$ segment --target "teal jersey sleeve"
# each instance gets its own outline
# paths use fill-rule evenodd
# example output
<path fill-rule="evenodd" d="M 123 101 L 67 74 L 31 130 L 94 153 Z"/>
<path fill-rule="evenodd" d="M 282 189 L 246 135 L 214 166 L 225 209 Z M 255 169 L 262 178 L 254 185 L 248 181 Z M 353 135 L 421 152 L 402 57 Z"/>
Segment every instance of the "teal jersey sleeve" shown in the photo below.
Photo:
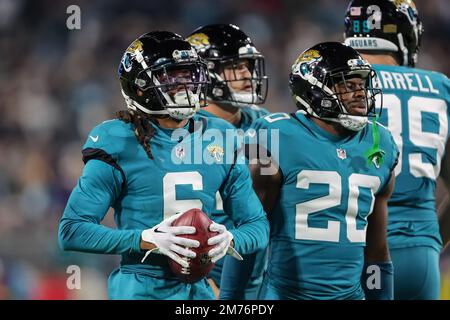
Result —
<path fill-rule="evenodd" d="M 280 129 L 278 121 L 290 119 L 290 115 L 286 113 L 272 113 L 274 114 L 269 114 L 257 119 L 250 128 L 255 130 L 255 133 L 253 137 L 246 140 L 247 143 L 251 145 L 257 145 L 257 147 L 250 148 L 248 152 L 249 152 L 252 159 L 255 154 L 257 154 L 259 159 L 263 159 L 270 156 L 275 163 L 280 164 L 280 156 L 279 158 L 280 145 L 279 141 L 283 138 L 280 134 Z M 282 171 L 282 167 L 278 168 Z M 254 155 L 251 155 L 253 151 Z"/>
<path fill-rule="evenodd" d="M 235 248 L 239 253 L 244 254 L 251 253 L 266 247 L 268 243 L 269 233 L 269 224 L 262 206 L 253 189 L 252 182 L 247 165 L 238 163 L 232 166 L 231 170 L 228 177 L 220 191 L 223 201 L 224 211 L 230 214 L 236 228 L 229 231 L 233 234 L 235 244 Z M 241 157 L 244 155 L 238 155 Z"/>
<path fill-rule="evenodd" d="M 224 264 L 222 276 L 220 284 L 220 300 L 242 300 L 246 298 L 246 288 L 248 288 L 256 269 L 261 271 L 266 269 L 265 264 L 267 258 L 266 253 L 261 251 L 257 254 L 249 255 L 245 256 L 244 261 L 237 261 L 234 259 L 226 258 Z M 258 134 L 261 129 L 266 129 L 267 120 L 263 119 L 256 119 L 251 124 L 248 129 L 252 129 L 256 132 L 253 137 L 249 137 L 244 141 L 248 144 L 258 145 Z M 264 134 L 264 138 L 260 140 L 264 140 L 263 144 L 267 144 L 270 146 L 271 139 L 269 135 Z M 257 152 L 257 149 L 253 148 L 253 152 Z M 254 299 L 257 297 L 249 295 Z M 268 115 L 263 113 L 261 116 Z"/>
<path fill-rule="evenodd" d="M 372 131 L 377 130 L 380 137 L 380 148 L 384 154 L 383 161 L 387 161 L 386 166 L 390 169 L 390 173 L 396 172 L 394 171 L 398 163 L 399 154 L 399 150 L 397 144 L 396 144 L 392 135 L 386 127 L 381 124 L 377 122 L 376 125 L 378 129 L 374 129 L 374 127 L 370 122 L 369 125 L 372 125 Z M 386 179 L 384 183 L 379 190 L 379 192 L 383 191 L 390 183 L 392 178 L 392 174 L 390 174 L 388 179 Z"/>
<path fill-rule="evenodd" d="M 112 206 L 120 195 L 122 182 L 122 177 L 118 170 L 107 163 L 97 160 L 88 161 L 78 182 L 71 194 L 60 222 L 59 231 L 59 242 L 61 247 L 66 250 L 75 250 L 94 253 L 102 253 L 117 254 L 129 252 L 140 252 L 140 234 L 142 230 L 118 230 L 107 227 L 100 224 L 108 210 Z"/>
<path fill-rule="evenodd" d="M 117 161 L 119 156 L 127 147 L 126 142 L 127 144 L 128 139 L 135 139 L 133 130 L 131 130 L 131 124 L 127 124 L 119 120 L 115 119 L 105 121 L 93 128 L 89 134 L 83 147 L 83 150 L 90 149 L 100 149 L 111 155 L 112 158 Z"/>
<path fill-rule="evenodd" d="M 223 210 L 232 222 L 232 225 L 225 223 L 234 237 L 235 249 L 241 254 L 249 254 L 266 247 L 268 243 L 269 231 L 269 224 L 261 203 L 255 193 L 252 186 L 252 181 L 245 160 L 242 143 L 244 138 L 236 134 L 234 148 L 234 160 L 233 164 L 229 165 L 229 170 L 227 175 L 219 190 L 220 196 L 223 202 Z M 221 119 L 211 118 L 207 118 L 213 128 L 220 128 L 223 130 L 233 129 L 233 126 Z M 215 218 L 216 210 L 213 210 L 213 218 Z M 224 222 L 214 219 L 220 223 Z"/>
<path fill-rule="evenodd" d="M 229 256 L 217 261 L 216 265 L 209 275 L 221 289 L 222 293 L 226 291 L 222 291 L 222 284 L 226 283 L 227 287 L 232 289 L 234 298 L 237 287 L 236 283 L 245 291 L 248 297 L 256 297 L 256 293 L 262 280 L 263 271 L 265 270 L 266 250 L 264 249 L 250 255 L 246 255 L 242 252 L 245 263 L 250 260 L 257 261 L 251 265 L 251 282 L 239 283 L 231 277 L 236 268 L 232 267 L 237 264 L 239 269 L 243 261 L 239 261 Z M 250 130 L 248 130 L 252 122 L 258 118 L 269 113 L 266 109 L 256 106 L 249 106 L 240 108 L 242 117 L 240 124 L 237 129 L 244 134 L 243 139 L 246 142 L 254 140 L 256 138 Z M 216 202 L 212 214 L 213 220 L 224 225 L 234 234 L 236 225 L 232 218 L 228 213 L 228 210 L 233 210 L 232 203 L 224 204 L 220 191 L 216 197 Z M 198 112 L 198 115 L 207 118 L 217 119 L 216 116 L 203 109 Z M 247 241 L 254 242 L 253 232 L 254 227 L 250 227 L 251 236 L 249 241 L 248 236 L 244 236 L 244 243 Z M 222 272 L 222 268 L 224 264 L 228 264 L 228 268 Z M 241 171 L 241 168 L 233 168 L 233 172 Z M 224 207 L 228 207 L 227 212 L 224 211 Z M 236 237 L 240 238 L 239 231 Z M 232 125 L 226 122 L 230 128 Z M 255 207 L 260 208 L 258 203 Z M 234 190 L 227 191 L 239 191 L 238 189 Z M 237 240 L 236 243 L 243 241 Z M 219 119 L 223 122 L 226 120 Z M 260 228 L 259 224 L 256 228 Z M 242 223 L 240 220 L 238 223 Z"/>
<path fill-rule="evenodd" d="M 132 132 L 125 130 L 129 125 L 117 120 L 108 120 L 97 126 L 90 132 L 83 148 L 83 159 L 86 164 L 82 174 L 70 196 L 59 225 L 59 242 L 61 247 L 66 250 L 74 250 L 95 253 L 120 254 L 125 253 L 140 252 L 140 234 L 142 230 L 132 229 L 126 230 L 109 228 L 100 224 L 110 207 L 114 207 L 121 196 L 123 186 L 127 183 L 124 172 L 118 163 L 121 151 L 125 146 L 123 137 L 132 136 Z"/>

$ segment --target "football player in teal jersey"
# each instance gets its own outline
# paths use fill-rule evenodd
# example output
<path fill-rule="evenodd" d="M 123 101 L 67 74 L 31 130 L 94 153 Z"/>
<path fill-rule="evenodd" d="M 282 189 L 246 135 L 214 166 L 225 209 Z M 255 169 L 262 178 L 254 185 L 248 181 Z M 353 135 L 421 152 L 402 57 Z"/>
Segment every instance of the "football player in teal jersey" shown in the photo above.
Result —
<path fill-rule="evenodd" d="M 396 185 L 389 203 L 388 239 L 391 257 L 395 268 L 395 299 L 439 299 L 440 285 L 439 256 L 442 246 L 435 206 L 435 196 L 436 180 L 440 174 L 441 162 L 449 134 L 448 121 L 449 117 L 450 85 L 448 78 L 440 73 L 414 68 L 417 60 L 423 30 L 421 21 L 413 1 L 364 0 L 354 0 L 349 5 L 345 20 L 345 43 L 358 50 L 373 66 L 378 76 L 378 85 L 383 91 L 383 114 L 379 120 L 390 130 L 400 150 L 399 164 L 396 168 Z M 449 177 L 444 175 L 444 180 L 450 182 Z M 444 169 L 449 166 L 444 163 Z M 450 228 L 445 232 L 450 233 Z"/>
<path fill-rule="evenodd" d="M 195 252 L 189 249 L 199 246 L 199 241 L 182 237 L 182 235 L 195 233 L 195 228 L 186 226 L 172 227 L 172 222 L 188 209 L 199 208 L 208 214 L 213 211 L 217 191 L 221 195 L 225 212 L 229 215 L 235 228 L 228 228 L 219 223 L 211 223 L 210 230 L 219 234 L 208 239 L 208 244 L 214 247 L 207 253 L 213 263 L 228 253 L 239 259 L 239 253 L 248 254 L 268 246 L 268 222 L 260 202 L 252 188 L 252 182 L 245 162 L 239 161 L 238 144 L 230 149 L 223 141 L 204 139 L 209 129 L 222 132 L 233 127 L 220 119 L 200 118 L 195 115 L 206 95 L 208 72 L 206 65 L 190 44 L 178 35 L 170 32 L 158 31 L 142 35 L 129 46 L 122 59 L 118 70 L 123 95 L 128 109 L 120 111 L 117 119 L 103 122 L 92 130 L 83 149 L 84 170 L 69 199 L 59 226 L 59 242 L 63 249 L 94 253 L 121 254 L 122 260 L 119 268 L 112 272 L 109 279 L 109 298 L 114 299 L 214 299 L 214 294 L 206 278 L 192 284 L 180 282 L 169 268 L 168 259 L 172 259 L 184 267 L 189 268 L 189 258 L 195 257 Z M 100 224 L 110 206 L 114 209 L 117 229 L 112 229 Z M 203 161 L 190 160 L 199 154 L 194 148 L 199 148 Z"/>
<path fill-rule="evenodd" d="M 197 113 L 206 117 L 216 117 L 224 119 L 239 129 L 243 130 L 244 138 L 248 138 L 247 131 L 255 119 L 270 114 L 267 110 L 257 105 L 263 104 L 267 96 L 268 79 L 265 73 L 265 61 L 263 55 L 258 51 L 250 38 L 240 29 L 236 26 L 231 24 L 213 24 L 200 27 L 193 31 L 187 39 L 196 49 L 200 56 L 207 62 L 211 78 L 211 84 L 207 90 L 208 104 Z M 234 266 L 241 261 L 226 258 L 218 262 L 210 274 L 210 281 L 212 286 L 217 288 L 216 295 L 220 292 L 220 299 L 256 299 L 263 275 L 267 259 L 267 249 L 243 258 L 247 260 L 252 259 L 256 260 L 249 283 L 236 282 Z M 214 214 L 215 220 L 231 228 L 233 221 L 224 213 L 219 195 L 218 200 Z M 227 276 L 221 279 L 223 264 L 227 266 Z M 233 289 L 233 295 L 230 294 L 229 288 Z M 242 290 L 235 290 L 238 286 Z"/>
<path fill-rule="evenodd" d="M 264 299 L 393 299 L 393 269 L 390 261 L 386 235 L 387 213 L 387 203 L 394 185 L 395 177 L 393 173 L 397 160 L 398 150 L 388 130 L 369 118 L 374 116 L 374 97 L 381 92 L 373 88 L 374 70 L 354 49 L 337 42 L 328 42 L 316 45 L 302 53 L 293 64 L 290 79 L 290 87 L 294 101 L 300 110 L 292 114 L 276 113 L 257 120 L 254 124 L 260 138 L 259 145 L 267 150 L 268 158 L 259 153 L 259 163 L 250 163 L 255 190 L 267 210 L 271 227 L 268 267 L 259 296 Z M 372 277 L 378 277 L 378 284 L 373 283 Z"/>

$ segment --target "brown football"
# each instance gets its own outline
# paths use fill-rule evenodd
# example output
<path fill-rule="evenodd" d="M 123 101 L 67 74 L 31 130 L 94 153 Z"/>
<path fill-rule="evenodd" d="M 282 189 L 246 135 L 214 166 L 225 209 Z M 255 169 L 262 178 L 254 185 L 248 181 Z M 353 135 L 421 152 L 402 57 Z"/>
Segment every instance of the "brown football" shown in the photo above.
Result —
<path fill-rule="evenodd" d="M 202 210 L 195 208 L 187 211 L 180 217 L 173 222 L 171 226 L 194 226 L 196 229 L 196 233 L 187 235 L 179 235 L 179 236 L 200 241 L 200 246 L 197 248 L 189 248 L 196 253 L 196 257 L 193 259 L 186 258 L 189 263 L 189 267 L 185 268 L 173 260 L 169 258 L 169 265 L 172 271 L 182 282 L 193 283 L 198 281 L 205 277 L 212 269 L 214 265 L 208 256 L 208 251 L 214 247 L 207 244 L 209 238 L 218 234 L 217 232 L 211 232 L 209 229 L 210 224 L 214 222 Z"/>

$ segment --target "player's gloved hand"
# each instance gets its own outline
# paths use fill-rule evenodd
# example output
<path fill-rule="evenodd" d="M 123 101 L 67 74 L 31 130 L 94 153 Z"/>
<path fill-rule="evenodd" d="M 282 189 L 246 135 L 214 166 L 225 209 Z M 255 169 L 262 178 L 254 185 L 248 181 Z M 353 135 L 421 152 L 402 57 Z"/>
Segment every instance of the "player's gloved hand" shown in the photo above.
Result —
<path fill-rule="evenodd" d="M 187 248 L 195 248 L 200 246 L 199 241 L 178 236 L 178 235 L 193 234 L 197 231 L 194 226 L 171 226 L 172 222 L 181 216 L 184 213 L 179 213 L 167 218 L 157 225 L 149 229 L 144 230 L 141 234 L 141 239 L 146 242 L 152 243 L 157 247 L 147 251 L 141 262 L 144 262 L 150 253 L 159 253 L 167 256 L 182 266 L 186 268 L 190 265 L 189 264 L 186 258 L 196 258 L 196 253 Z"/>
<path fill-rule="evenodd" d="M 210 231 L 214 232 L 218 232 L 219 234 L 208 239 L 208 245 L 217 245 L 207 253 L 212 260 L 210 261 L 214 263 L 223 257 L 228 254 L 235 258 L 239 260 L 243 260 L 240 254 L 231 246 L 231 242 L 233 239 L 233 235 L 228 231 L 224 225 L 213 222 L 209 227 Z"/>

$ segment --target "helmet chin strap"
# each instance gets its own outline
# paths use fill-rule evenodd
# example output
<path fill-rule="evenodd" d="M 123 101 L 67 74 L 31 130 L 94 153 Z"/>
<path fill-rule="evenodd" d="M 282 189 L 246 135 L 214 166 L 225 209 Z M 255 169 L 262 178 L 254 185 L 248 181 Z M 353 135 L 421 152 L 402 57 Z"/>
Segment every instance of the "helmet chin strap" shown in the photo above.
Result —
<path fill-rule="evenodd" d="M 175 104 L 182 105 L 186 105 L 190 103 L 195 105 L 193 108 L 177 108 L 167 107 L 166 109 L 169 115 L 173 118 L 180 120 L 188 119 L 192 117 L 200 108 L 200 104 L 198 95 L 194 94 L 190 89 L 186 91 L 179 91 L 173 96 Z"/>
<path fill-rule="evenodd" d="M 238 108 L 247 106 L 254 103 L 257 99 L 257 95 L 255 92 L 237 91 L 230 87 L 229 83 L 231 80 L 230 81 L 225 81 L 220 75 L 216 73 L 212 73 L 211 77 L 215 78 L 218 80 L 217 81 L 225 83 L 230 93 L 232 100 L 228 101 L 221 101 L 221 103 L 232 106 Z M 231 81 L 240 81 L 238 80 L 233 80 Z"/>
<path fill-rule="evenodd" d="M 244 107 L 248 105 L 253 104 L 256 99 L 257 98 L 256 93 L 244 92 L 237 92 L 230 88 L 230 92 L 232 97 L 234 101 L 230 102 L 230 104 L 236 107 Z"/>
<path fill-rule="evenodd" d="M 366 125 L 368 122 L 368 118 L 364 116 L 355 116 L 347 114 L 340 114 L 338 117 L 338 122 L 344 127 L 349 130 L 354 131 L 359 131 L 363 129 Z"/>
<path fill-rule="evenodd" d="M 341 113 L 336 117 L 338 118 L 326 118 L 326 121 L 327 120 L 338 123 L 344 127 L 345 128 L 349 130 L 357 132 L 361 130 L 367 125 L 368 121 L 368 116 L 362 116 L 354 115 L 347 113 Z M 342 102 L 338 102 L 341 106 L 341 110 L 348 112 L 344 105 L 343 107 Z"/>
<path fill-rule="evenodd" d="M 357 132 L 361 130 L 367 125 L 368 121 L 368 116 L 362 116 L 354 115 L 350 114 L 345 105 L 340 99 L 336 99 L 342 111 L 334 121 L 340 123 L 343 127 L 349 130 Z M 367 105 L 366 107 L 366 114 L 367 112 Z M 343 113 L 344 110 L 347 113 Z"/>
<path fill-rule="evenodd" d="M 319 118 L 321 119 L 333 122 L 338 123 L 345 128 L 351 131 L 353 131 L 357 132 L 361 130 L 365 127 L 368 122 L 368 118 L 367 117 L 359 116 L 354 116 L 345 114 L 341 114 L 336 118 Z"/>

